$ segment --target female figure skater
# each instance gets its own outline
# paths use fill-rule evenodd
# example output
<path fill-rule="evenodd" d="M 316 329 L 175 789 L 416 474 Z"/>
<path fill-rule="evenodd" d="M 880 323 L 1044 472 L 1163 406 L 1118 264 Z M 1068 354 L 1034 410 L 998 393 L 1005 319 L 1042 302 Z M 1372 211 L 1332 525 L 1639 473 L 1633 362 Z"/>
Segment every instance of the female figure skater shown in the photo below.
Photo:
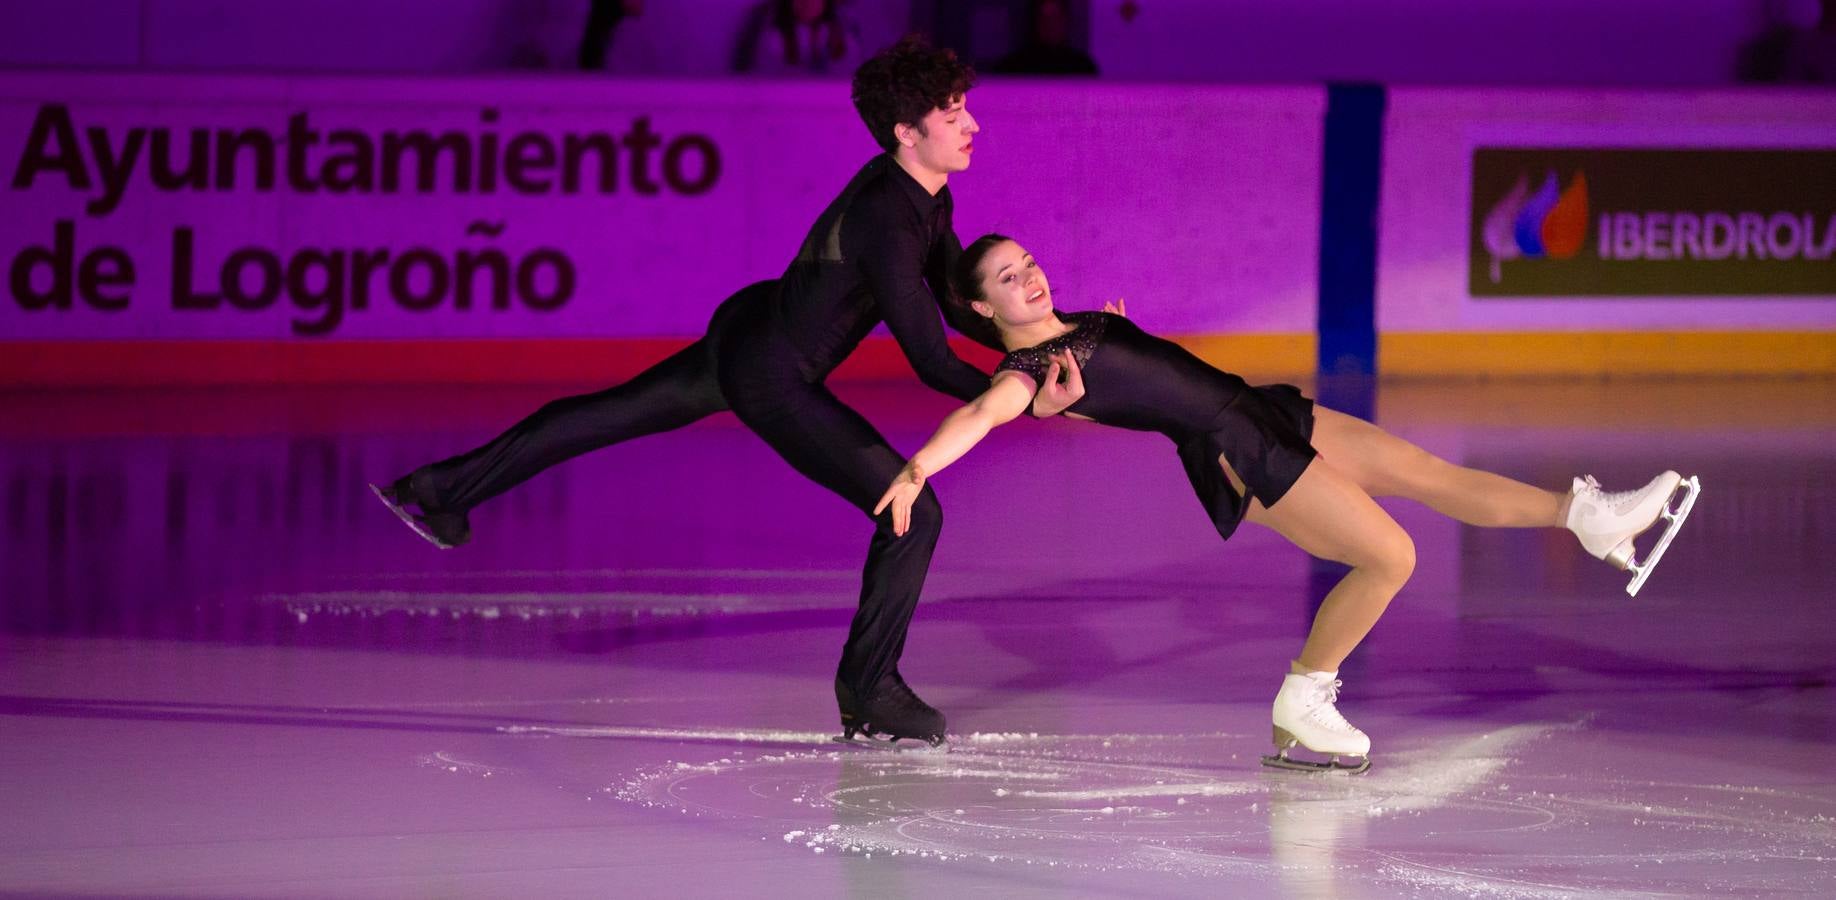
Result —
<path fill-rule="evenodd" d="M 1010 350 L 985 393 L 951 414 L 886 489 L 874 512 L 892 508 L 894 534 L 904 534 L 910 510 L 928 479 L 970 450 L 990 429 L 1021 414 L 1057 363 L 1085 392 L 1065 413 L 1120 427 L 1161 432 L 1174 440 L 1193 486 L 1221 535 L 1228 537 L 1243 518 L 1272 528 L 1303 550 L 1353 567 L 1323 600 L 1307 640 L 1276 695 L 1272 715 L 1277 753 L 1263 761 L 1279 768 L 1367 770 L 1370 739 L 1336 710 L 1339 666 L 1365 636 L 1413 571 L 1416 551 L 1410 538 L 1372 497 L 1407 496 L 1467 524 L 1494 527 L 1567 527 L 1591 555 L 1637 573 L 1634 592 L 1692 505 L 1699 484 L 1667 471 L 1636 491 L 1605 494 L 1591 477 L 1576 480 L 1565 495 L 1449 463 L 1362 420 L 1317 406 L 1290 384 L 1254 387 L 1110 312 L 1055 314 L 1048 280 L 1031 255 L 1012 239 L 991 233 L 967 247 L 952 273 L 953 302 L 968 305 Z M 1662 543 L 1642 565 L 1633 560 L 1633 539 L 1662 517 L 1674 520 Z M 1296 743 L 1332 759 L 1324 763 L 1292 758 L 1287 753 Z M 1679 511 L 1667 507 L 1679 485 L 1689 488 Z"/>

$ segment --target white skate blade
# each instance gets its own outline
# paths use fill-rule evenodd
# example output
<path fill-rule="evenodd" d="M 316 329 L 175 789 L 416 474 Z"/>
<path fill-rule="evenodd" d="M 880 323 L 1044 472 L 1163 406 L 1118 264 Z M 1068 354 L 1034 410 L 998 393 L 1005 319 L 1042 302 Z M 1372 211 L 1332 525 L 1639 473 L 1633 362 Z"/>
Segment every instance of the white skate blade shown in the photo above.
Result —
<path fill-rule="evenodd" d="M 897 753 L 912 752 L 929 752 L 946 753 L 950 752 L 950 746 L 946 740 L 933 744 L 917 738 L 898 738 L 870 736 L 864 733 L 858 733 L 852 736 L 840 735 L 832 737 L 833 742 L 868 750 Z"/>
<path fill-rule="evenodd" d="M 1634 574 L 1627 588 L 1628 596 L 1635 596 L 1660 561 L 1665 551 L 1678 532 L 1691 511 L 1700 491 L 1700 485 L 1698 476 L 1691 476 L 1679 483 L 1679 488 L 1685 492 L 1680 507 L 1674 512 L 1670 509 L 1668 498 L 1664 511 L 1660 514 L 1661 518 L 1669 521 L 1665 531 L 1651 551 L 1642 562 L 1634 560 L 1627 568 Z"/>
<path fill-rule="evenodd" d="M 1289 757 L 1285 750 L 1276 754 L 1261 756 L 1261 763 L 1266 767 L 1319 774 L 1332 773 L 1342 773 L 1350 775 L 1362 774 L 1368 771 L 1371 764 L 1368 757 L 1357 758 L 1355 763 L 1342 762 L 1336 755 L 1327 761 L 1314 761 Z"/>
<path fill-rule="evenodd" d="M 413 531 L 433 545 L 443 550 L 453 549 L 453 545 L 442 542 L 429 530 L 402 507 L 398 504 L 390 500 L 380 487 L 373 483 L 367 484 L 375 496 Z"/>

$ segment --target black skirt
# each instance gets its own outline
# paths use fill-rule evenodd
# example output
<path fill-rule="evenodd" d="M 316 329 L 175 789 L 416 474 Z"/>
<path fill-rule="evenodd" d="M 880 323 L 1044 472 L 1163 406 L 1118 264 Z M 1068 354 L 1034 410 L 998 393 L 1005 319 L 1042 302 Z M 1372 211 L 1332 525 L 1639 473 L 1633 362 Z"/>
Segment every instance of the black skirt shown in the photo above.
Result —
<path fill-rule="evenodd" d="M 1221 454 L 1244 483 L 1247 493 L 1272 508 L 1288 491 L 1318 454 L 1310 442 L 1314 423 L 1313 402 L 1291 384 L 1253 386 L 1239 393 L 1214 419 L 1211 430 L 1191 435 L 1178 442 L 1178 451 L 1192 487 L 1221 537 L 1229 538 L 1247 512 L 1248 501 L 1233 488 L 1218 461 Z"/>

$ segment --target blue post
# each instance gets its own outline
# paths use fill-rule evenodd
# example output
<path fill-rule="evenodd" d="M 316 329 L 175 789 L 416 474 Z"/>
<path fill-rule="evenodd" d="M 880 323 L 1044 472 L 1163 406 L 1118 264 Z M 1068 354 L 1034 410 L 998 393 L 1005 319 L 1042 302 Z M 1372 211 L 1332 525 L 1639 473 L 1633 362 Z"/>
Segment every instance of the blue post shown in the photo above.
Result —
<path fill-rule="evenodd" d="M 1326 406 L 1369 419 L 1374 411 L 1374 381 L 1377 373 L 1375 315 L 1378 216 L 1383 128 L 1388 91 L 1380 84 L 1329 84 L 1323 146 L 1318 319 L 1317 395 Z"/>

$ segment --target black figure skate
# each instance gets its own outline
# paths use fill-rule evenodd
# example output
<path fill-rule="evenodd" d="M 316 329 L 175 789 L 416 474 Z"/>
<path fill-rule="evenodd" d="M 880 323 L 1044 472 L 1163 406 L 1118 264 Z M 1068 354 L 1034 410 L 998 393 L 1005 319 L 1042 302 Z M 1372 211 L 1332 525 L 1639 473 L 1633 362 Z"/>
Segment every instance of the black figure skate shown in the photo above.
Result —
<path fill-rule="evenodd" d="M 945 716 L 917 696 L 895 670 L 880 680 L 863 700 L 839 677 L 834 685 L 844 734 L 833 739 L 838 742 L 881 749 L 916 749 L 919 741 L 931 747 L 945 746 Z"/>
<path fill-rule="evenodd" d="M 471 536 L 467 516 L 462 512 L 447 511 L 440 508 L 430 488 L 424 484 L 417 487 L 413 473 L 398 479 L 387 487 L 370 484 L 370 489 L 386 506 L 416 533 L 441 549 L 449 549 L 467 543 Z"/>

